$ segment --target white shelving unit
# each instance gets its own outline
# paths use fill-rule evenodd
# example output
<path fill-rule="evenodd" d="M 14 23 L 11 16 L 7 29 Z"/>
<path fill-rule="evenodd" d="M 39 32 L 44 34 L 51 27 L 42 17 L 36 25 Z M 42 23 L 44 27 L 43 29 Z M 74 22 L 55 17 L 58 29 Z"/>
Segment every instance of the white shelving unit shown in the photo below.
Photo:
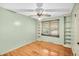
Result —
<path fill-rule="evenodd" d="M 40 40 L 41 38 L 41 34 L 42 26 L 41 21 L 38 21 L 37 28 L 37 40 Z"/>
<path fill-rule="evenodd" d="M 72 30 L 71 25 L 71 19 L 66 19 L 68 18 L 64 17 L 64 44 L 70 46 L 71 46 L 71 28 Z"/>

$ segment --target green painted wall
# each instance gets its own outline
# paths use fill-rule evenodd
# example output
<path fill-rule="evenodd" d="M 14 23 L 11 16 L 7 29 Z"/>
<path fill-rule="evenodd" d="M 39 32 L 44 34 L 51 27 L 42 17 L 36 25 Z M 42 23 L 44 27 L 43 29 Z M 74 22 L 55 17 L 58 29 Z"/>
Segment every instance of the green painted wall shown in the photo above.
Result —
<path fill-rule="evenodd" d="M 29 17 L 24 16 L 17 13 L 12 12 L 2 8 L 0 8 L 0 54 L 3 53 L 7 52 L 13 49 L 21 46 L 30 42 L 31 42 L 36 39 L 35 30 L 36 30 L 35 26 L 36 28 L 36 24 L 35 20 Z"/>

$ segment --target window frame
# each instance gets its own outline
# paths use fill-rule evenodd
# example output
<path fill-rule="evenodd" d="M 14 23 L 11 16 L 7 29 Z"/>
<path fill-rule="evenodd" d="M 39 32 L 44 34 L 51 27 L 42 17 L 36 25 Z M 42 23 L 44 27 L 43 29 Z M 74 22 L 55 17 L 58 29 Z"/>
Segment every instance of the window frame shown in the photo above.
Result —
<path fill-rule="evenodd" d="M 55 19 L 55 20 L 42 21 L 42 27 L 41 34 L 41 35 L 45 36 L 58 37 L 59 37 L 59 19 Z M 58 34 L 56 35 L 53 34 L 52 36 L 51 31 L 51 27 L 52 29 L 51 25 L 52 27 L 51 21 L 53 21 L 55 23 L 56 21 L 57 25 L 56 24 L 57 28 L 58 29 L 56 29 Z M 44 29 L 43 25 L 46 25 L 44 24 L 43 23 L 47 22 L 48 22 L 49 26 L 48 24 L 49 29 L 48 32 L 49 30 L 48 34 L 43 33 L 43 29 L 44 31 L 43 27 Z"/>

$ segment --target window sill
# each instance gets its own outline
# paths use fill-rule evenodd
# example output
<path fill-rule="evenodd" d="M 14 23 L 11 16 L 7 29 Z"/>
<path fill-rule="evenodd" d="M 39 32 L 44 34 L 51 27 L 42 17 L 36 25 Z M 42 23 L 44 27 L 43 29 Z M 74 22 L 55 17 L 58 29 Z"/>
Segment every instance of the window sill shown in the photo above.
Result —
<path fill-rule="evenodd" d="M 46 34 L 42 34 L 40 35 L 46 36 L 55 37 L 59 37 L 59 35 L 54 35 Z"/>

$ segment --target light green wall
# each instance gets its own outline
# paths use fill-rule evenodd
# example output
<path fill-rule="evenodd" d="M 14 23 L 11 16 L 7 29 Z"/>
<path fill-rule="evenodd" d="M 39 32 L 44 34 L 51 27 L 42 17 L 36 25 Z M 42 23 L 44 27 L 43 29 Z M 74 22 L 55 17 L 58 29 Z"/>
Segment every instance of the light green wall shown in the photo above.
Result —
<path fill-rule="evenodd" d="M 36 39 L 35 31 L 36 29 L 35 28 L 36 24 L 35 20 L 29 17 L 28 17 L 15 13 L 2 8 L 0 8 L 0 54 L 3 53 L 7 52 L 15 48 L 24 45 L 22 44 L 26 44 L 30 42 L 31 42 Z M 22 25 L 17 25 L 13 24 L 16 22 L 20 22 L 21 24 Z"/>
<path fill-rule="evenodd" d="M 60 17 L 52 18 L 55 19 L 60 19 L 59 22 L 59 33 L 60 37 L 59 38 L 55 37 L 45 36 L 41 36 L 41 39 L 45 41 L 52 42 L 58 44 L 64 44 L 64 17 L 62 16 Z"/>

